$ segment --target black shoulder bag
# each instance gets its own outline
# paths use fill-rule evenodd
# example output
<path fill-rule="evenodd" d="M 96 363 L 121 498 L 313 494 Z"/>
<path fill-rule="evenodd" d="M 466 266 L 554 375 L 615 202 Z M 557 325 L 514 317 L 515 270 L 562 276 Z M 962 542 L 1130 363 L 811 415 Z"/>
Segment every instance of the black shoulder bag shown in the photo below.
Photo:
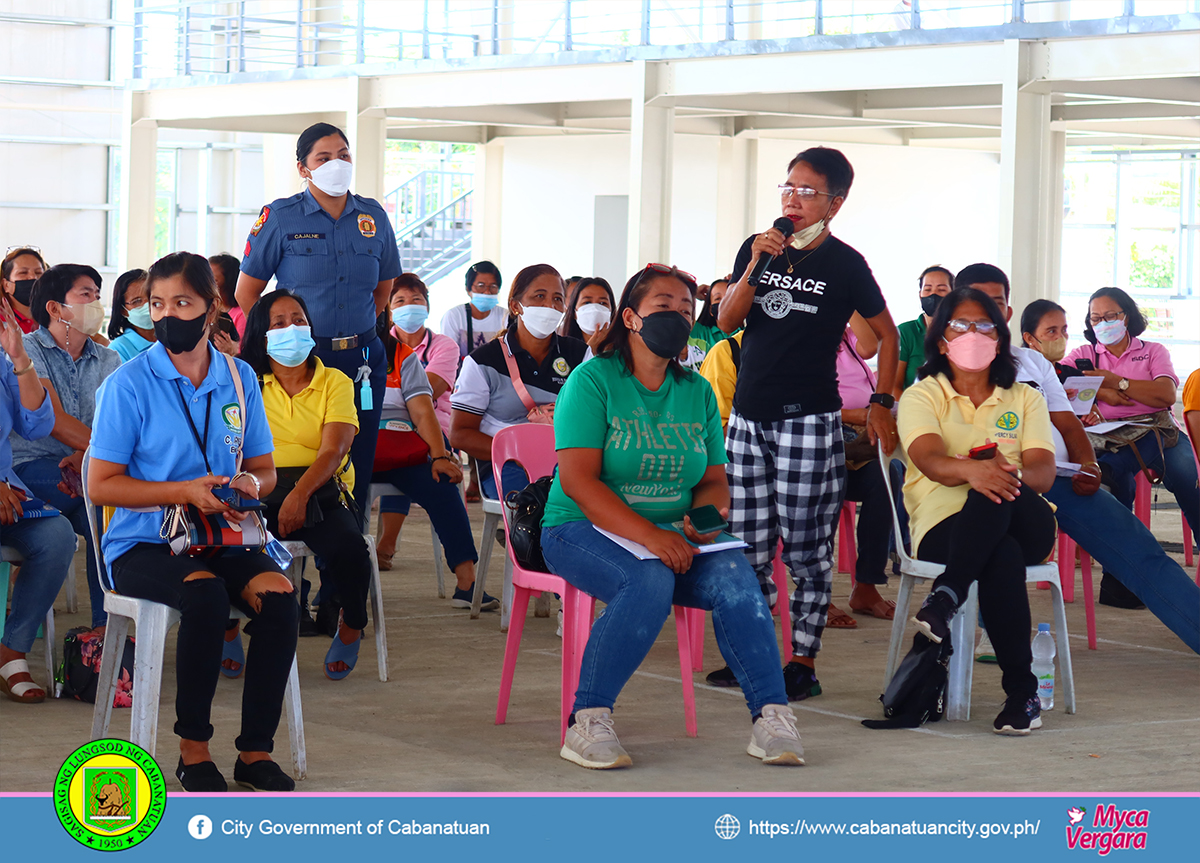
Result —
<path fill-rule="evenodd" d="M 953 651 L 949 635 L 939 644 L 935 644 L 922 633 L 916 633 L 912 648 L 902 661 L 880 699 L 884 706 L 885 720 L 862 720 L 863 725 L 871 729 L 915 728 L 926 722 L 939 721 L 943 716 L 948 674 L 948 663 Z"/>
<path fill-rule="evenodd" d="M 514 510 L 509 519 L 508 539 L 517 562 L 525 569 L 543 572 L 548 572 L 542 552 L 541 544 L 542 520 L 553 476 L 545 476 L 529 484 L 522 490 L 509 492 L 505 499 L 506 504 Z"/>

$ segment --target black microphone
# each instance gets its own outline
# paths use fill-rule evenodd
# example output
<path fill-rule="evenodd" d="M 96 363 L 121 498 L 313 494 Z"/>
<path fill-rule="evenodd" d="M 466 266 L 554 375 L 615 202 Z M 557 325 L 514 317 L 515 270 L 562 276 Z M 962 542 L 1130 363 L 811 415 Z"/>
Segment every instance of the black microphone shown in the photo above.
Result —
<path fill-rule="evenodd" d="M 747 279 L 749 286 L 757 287 L 761 279 L 775 256 L 762 254 Z M 773 224 L 773 228 L 781 232 L 786 242 L 794 234 L 794 225 L 791 219 L 787 217 L 779 217 Z"/>

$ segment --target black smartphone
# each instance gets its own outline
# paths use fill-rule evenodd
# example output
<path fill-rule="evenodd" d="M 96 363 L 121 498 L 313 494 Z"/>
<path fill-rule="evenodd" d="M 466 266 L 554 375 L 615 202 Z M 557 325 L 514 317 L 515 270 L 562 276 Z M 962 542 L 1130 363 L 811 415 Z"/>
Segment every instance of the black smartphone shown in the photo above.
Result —
<path fill-rule="evenodd" d="M 226 486 L 211 489 L 213 495 L 232 510 L 239 512 L 256 511 L 265 509 L 265 505 L 262 501 L 252 498 L 244 497 L 235 490 Z"/>
<path fill-rule="evenodd" d="M 1078 371 L 1094 371 L 1095 367 L 1092 360 L 1081 358 L 1077 358 L 1075 361 L 1075 366 Z"/>
<path fill-rule="evenodd" d="M 690 520 L 694 529 L 701 534 L 707 534 L 728 528 L 728 522 L 721 516 L 719 510 L 712 504 L 688 510 L 686 515 Z"/>

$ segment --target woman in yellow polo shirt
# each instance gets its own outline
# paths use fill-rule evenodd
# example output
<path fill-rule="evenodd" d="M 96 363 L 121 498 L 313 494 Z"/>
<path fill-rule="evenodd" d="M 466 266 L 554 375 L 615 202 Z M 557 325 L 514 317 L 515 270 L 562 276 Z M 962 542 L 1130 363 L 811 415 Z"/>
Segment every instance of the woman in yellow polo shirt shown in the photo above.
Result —
<path fill-rule="evenodd" d="M 279 289 L 258 300 L 247 317 L 241 356 L 261 378 L 264 409 L 273 434 L 278 481 L 274 491 L 264 499 L 269 529 L 279 537 L 303 542 L 324 561 L 342 610 L 337 633 L 323 662 L 326 676 L 336 681 L 345 678 L 355 666 L 363 629 L 367 622 L 367 600 L 372 568 L 369 549 L 359 527 L 358 516 L 349 490 L 354 487 L 354 470 L 348 455 L 358 427 L 352 382 L 342 371 L 326 367 L 315 355 L 308 310 L 301 296 Z"/>
<path fill-rule="evenodd" d="M 1052 549 L 1056 527 L 1051 507 L 1041 496 L 1055 481 L 1054 446 L 1046 400 L 1028 385 L 1017 382 L 1009 330 L 995 303 L 981 291 L 961 288 L 951 292 L 939 306 L 928 329 L 919 381 L 905 391 L 899 405 L 898 428 L 910 462 L 904 492 L 916 557 L 946 565 L 914 621 L 926 635 L 938 644 L 949 635 L 949 622 L 974 582 L 978 582 L 980 609 L 1001 670 L 1006 703 L 993 725 L 997 734 L 1024 735 L 1041 726 L 1037 681 L 1031 670 L 1030 615 L 1025 578 L 1025 567 L 1043 561 Z"/>

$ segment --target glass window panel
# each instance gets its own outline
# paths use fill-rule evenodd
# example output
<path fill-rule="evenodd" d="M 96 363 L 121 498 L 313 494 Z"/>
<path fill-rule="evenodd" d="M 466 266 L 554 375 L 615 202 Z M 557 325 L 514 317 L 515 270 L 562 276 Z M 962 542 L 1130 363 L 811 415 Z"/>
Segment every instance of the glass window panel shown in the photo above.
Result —
<path fill-rule="evenodd" d="M 1113 284 L 1113 255 L 1114 233 L 1111 229 L 1068 226 L 1064 228 L 1060 288 L 1062 295 L 1074 294 L 1085 298 L 1098 287 Z M 1076 325 L 1077 329 L 1083 321 L 1081 316 Z"/>
<path fill-rule="evenodd" d="M 1103 161 L 1070 162 L 1065 166 L 1064 217 L 1066 223 L 1112 224 L 1116 217 L 1116 164 L 1110 158 Z"/>

